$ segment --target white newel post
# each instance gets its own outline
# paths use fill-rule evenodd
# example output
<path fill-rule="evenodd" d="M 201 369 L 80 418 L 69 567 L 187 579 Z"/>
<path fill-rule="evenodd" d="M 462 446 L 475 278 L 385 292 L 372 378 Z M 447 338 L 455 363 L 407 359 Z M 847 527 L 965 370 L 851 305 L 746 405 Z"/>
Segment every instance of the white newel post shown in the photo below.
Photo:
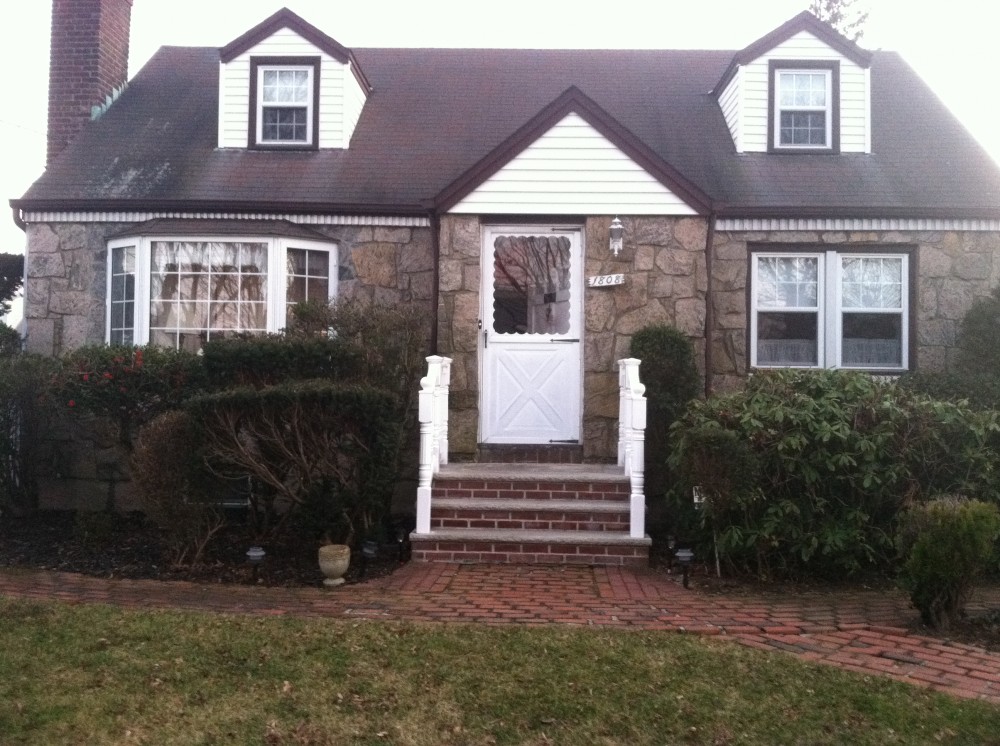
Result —
<path fill-rule="evenodd" d="M 639 360 L 631 358 L 619 360 L 620 401 L 618 462 L 630 480 L 630 538 L 641 538 L 645 537 L 644 456 L 644 433 L 646 426 L 646 400 L 644 395 L 645 387 L 639 380 Z"/>
<path fill-rule="evenodd" d="M 447 463 L 448 443 L 447 423 L 448 415 L 448 395 L 451 359 L 438 356 L 427 356 L 428 373 L 420 382 L 421 389 L 418 395 L 418 418 L 420 429 L 420 448 L 417 496 L 416 532 L 420 534 L 430 533 L 431 515 L 431 497 L 432 481 L 441 464 Z"/>

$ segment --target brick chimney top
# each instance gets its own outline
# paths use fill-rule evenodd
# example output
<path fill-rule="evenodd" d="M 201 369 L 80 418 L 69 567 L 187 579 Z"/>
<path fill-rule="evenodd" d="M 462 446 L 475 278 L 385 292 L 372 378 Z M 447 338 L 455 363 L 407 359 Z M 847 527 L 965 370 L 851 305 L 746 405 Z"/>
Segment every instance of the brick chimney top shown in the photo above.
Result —
<path fill-rule="evenodd" d="M 78 133 L 91 117 L 92 107 L 101 104 L 127 81 L 131 6 L 133 0 L 53 0 L 52 8 L 47 147 L 47 166 Z"/>

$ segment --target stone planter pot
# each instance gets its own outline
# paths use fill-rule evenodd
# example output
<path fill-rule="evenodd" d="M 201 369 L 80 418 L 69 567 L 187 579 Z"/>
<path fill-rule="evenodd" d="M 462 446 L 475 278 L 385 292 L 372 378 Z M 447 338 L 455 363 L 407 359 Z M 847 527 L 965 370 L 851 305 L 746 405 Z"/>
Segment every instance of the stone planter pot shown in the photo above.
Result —
<path fill-rule="evenodd" d="M 319 566 L 325 577 L 323 584 L 328 587 L 335 587 L 345 582 L 343 576 L 346 572 L 350 563 L 350 547 L 346 545 L 331 544 L 320 547 L 318 551 Z"/>

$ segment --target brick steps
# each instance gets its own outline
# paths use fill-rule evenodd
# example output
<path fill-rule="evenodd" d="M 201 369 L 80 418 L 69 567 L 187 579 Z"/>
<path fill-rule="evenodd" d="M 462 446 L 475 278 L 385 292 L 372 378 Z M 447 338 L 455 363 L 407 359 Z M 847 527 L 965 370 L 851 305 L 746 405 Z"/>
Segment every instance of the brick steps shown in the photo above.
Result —
<path fill-rule="evenodd" d="M 478 562 L 525 564 L 646 565 L 651 539 L 629 537 L 629 481 L 618 467 L 588 464 L 480 463 L 444 466 L 432 484 L 430 534 L 411 534 L 413 558 L 418 561 Z"/>
<path fill-rule="evenodd" d="M 435 529 L 460 528 L 551 530 L 560 531 L 608 531 L 629 532 L 629 505 L 623 501 L 530 499 L 452 498 L 439 498 L 433 502 L 431 527 Z"/>

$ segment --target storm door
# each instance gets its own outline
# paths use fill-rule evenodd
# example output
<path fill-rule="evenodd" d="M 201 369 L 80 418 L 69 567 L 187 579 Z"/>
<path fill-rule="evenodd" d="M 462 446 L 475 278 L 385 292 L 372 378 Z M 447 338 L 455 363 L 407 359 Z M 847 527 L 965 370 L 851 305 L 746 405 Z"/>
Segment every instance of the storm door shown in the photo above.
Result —
<path fill-rule="evenodd" d="M 484 229 L 483 304 L 480 341 L 482 354 L 481 405 L 481 441 L 486 443 L 518 444 L 576 443 L 580 440 L 582 400 L 582 235 L 580 229 L 555 229 L 492 227 Z"/>

